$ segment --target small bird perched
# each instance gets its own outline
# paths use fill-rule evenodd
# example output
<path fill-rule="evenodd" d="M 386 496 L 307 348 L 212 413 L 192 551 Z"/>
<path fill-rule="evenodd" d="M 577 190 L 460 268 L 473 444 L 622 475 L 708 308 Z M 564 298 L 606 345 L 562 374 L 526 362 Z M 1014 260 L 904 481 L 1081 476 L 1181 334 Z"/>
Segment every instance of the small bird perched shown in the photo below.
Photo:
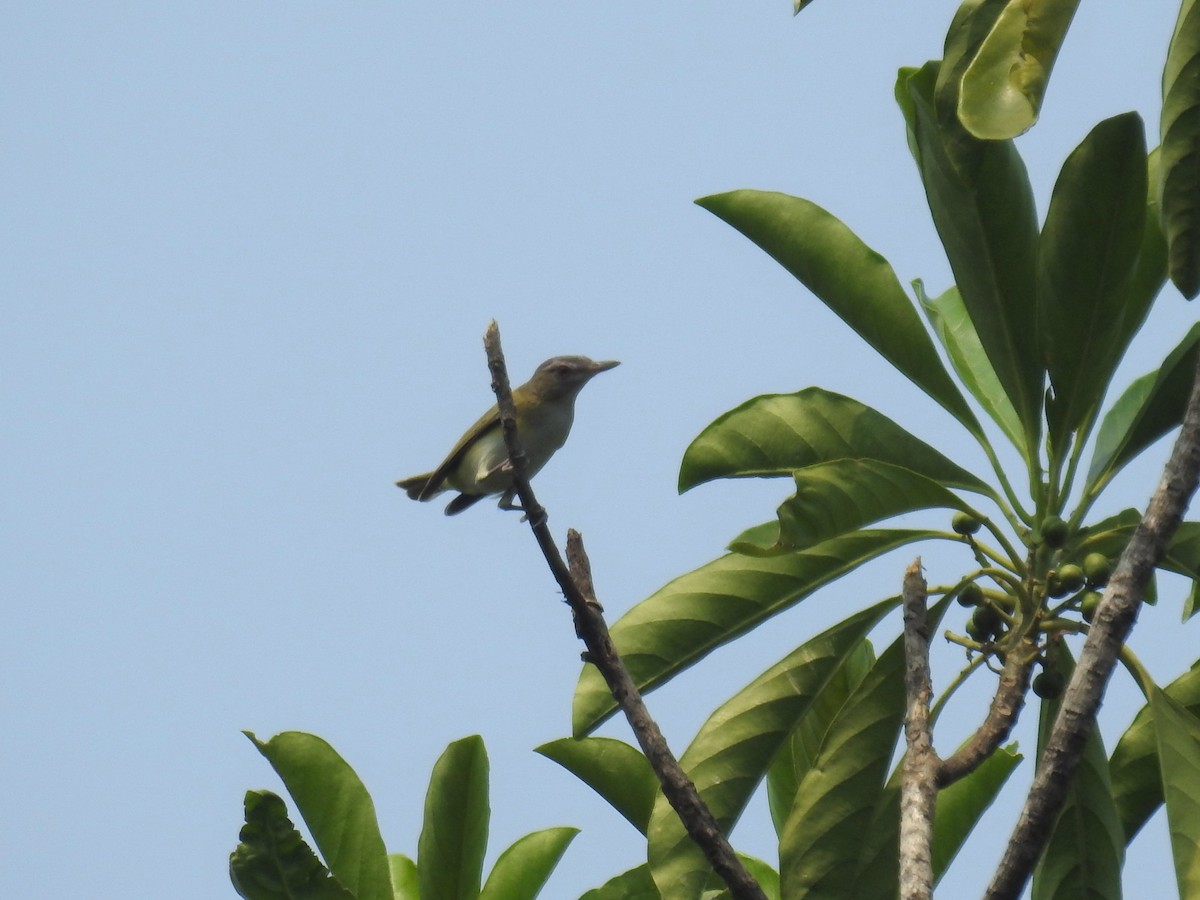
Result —
<path fill-rule="evenodd" d="M 410 477 L 396 482 L 413 500 L 426 501 L 449 489 L 461 492 L 446 506 L 445 515 L 454 515 L 466 509 L 486 496 L 500 494 L 499 509 L 521 510 L 512 502 L 515 494 L 510 463 L 502 432 L 498 407 L 494 404 L 459 440 L 443 462 L 432 472 Z M 566 441 L 573 422 L 575 400 L 584 385 L 594 376 L 618 365 L 618 361 L 593 361 L 585 356 L 552 357 L 538 367 L 530 380 L 512 391 L 518 432 L 527 458 L 527 474 L 530 478 L 537 473 Z"/>

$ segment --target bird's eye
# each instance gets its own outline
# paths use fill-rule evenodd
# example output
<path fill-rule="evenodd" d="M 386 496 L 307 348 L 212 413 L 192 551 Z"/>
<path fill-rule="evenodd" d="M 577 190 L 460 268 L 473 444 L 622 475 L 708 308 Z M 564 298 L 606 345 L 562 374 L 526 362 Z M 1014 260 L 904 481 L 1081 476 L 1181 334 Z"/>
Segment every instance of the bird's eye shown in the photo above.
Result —
<path fill-rule="evenodd" d="M 569 367 L 562 364 L 554 366 L 553 370 L 555 374 L 561 377 L 567 375 L 569 371 Z"/>

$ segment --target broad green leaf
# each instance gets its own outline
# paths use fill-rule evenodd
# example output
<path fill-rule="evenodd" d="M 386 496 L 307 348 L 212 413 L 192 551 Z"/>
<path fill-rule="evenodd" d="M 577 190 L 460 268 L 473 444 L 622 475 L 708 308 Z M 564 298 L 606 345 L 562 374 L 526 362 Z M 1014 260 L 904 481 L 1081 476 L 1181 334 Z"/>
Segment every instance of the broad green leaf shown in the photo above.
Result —
<path fill-rule="evenodd" d="M 1119 815 L 1112 794 L 1108 762 L 1098 730 L 1093 728 L 1068 791 L 1067 798 L 1033 878 L 1032 900 L 1053 900 L 1082 897 L 1119 899 L 1121 895 L 1121 870 L 1124 854 L 1124 838 Z M 1039 721 L 1038 755 L 1040 759 L 1061 702 L 1042 700 Z M 1073 668 L 1070 652 L 1060 642 L 1055 653 L 1055 664 L 1068 679 Z"/>
<path fill-rule="evenodd" d="M 738 857 L 748 872 L 757 882 L 762 889 L 768 900 L 781 900 L 779 878 L 779 874 L 771 865 L 760 859 L 738 852 Z M 730 894 L 727 887 L 714 895 L 713 900 L 729 900 Z M 718 878 L 714 875 L 711 882 L 717 882 Z"/>
<path fill-rule="evenodd" d="M 794 15 L 798 13 L 813 2 L 813 0 L 793 0 Z"/>
<path fill-rule="evenodd" d="M 327 742 L 317 736 L 301 732 L 282 732 L 264 743 L 250 732 L 244 732 L 280 776 L 307 826 L 326 865 L 343 887 L 359 900 L 393 900 L 388 860 L 370 795 L 354 771 Z"/>
<path fill-rule="evenodd" d="M 877 623 L 898 604 L 898 598 L 890 598 L 847 619 L 797 648 L 712 713 L 679 761 L 725 834 L 729 834 L 777 753 L 831 683 L 839 669 Z M 658 795 L 648 828 L 648 859 L 656 883 L 665 900 L 699 897 L 712 869 L 665 797 Z"/>
<path fill-rule="evenodd" d="M 818 759 L 802 781 L 780 840 L 781 893 L 788 897 L 841 897 L 860 896 L 852 891 L 862 844 L 881 794 L 904 714 L 904 661 L 902 637 L 886 649 L 830 727 Z"/>
<path fill-rule="evenodd" d="M 556 827 L 533 832 L 519 839 L 503 852 L 497 860 L 479 896 L 481 900 L 533 900 L 539 893 L 579 830 L 571 827 Z"/>
<path fill-rule="evenodd" d="M 857 645 L 833 674 L 770 764 L 766 779 L 769 808 L 777 836 L 781 834 L 799 789 L 799 785 L 817 758 L 821 744 L 830 725 L 849 697 L 857 689 L 876 660 L 870 641 L 864 640 Z"/>
<path fill-rule="evenodd" d="M 935 62 L 917 71 L 902 70 L 901 78 L 908 95 L 900 100 L 931 212 L 965 305 L 988 359 L 1022 423 L 1026 446 L 1036 446 L 1040 427 L 1044 372 L 1037 340 L 1035 279 L 1037 247 L 1037 217 L 1024 165 L 1011 141 L 980 141 L 970 136 L 956 120 L 957 95 L 938 98 L 935 111 L 935 79 L 939 93 L 946 93 Z"/>
<path fill-rule="evenodd" d="M 489 825 L 489 766 L 483 740 L 477 734 L 451 743 L 434 765 L 426 798 L 423 824 L 418 843 L 417 863 L 421 897 L 442 900 L 476 900 L 480 895 L 480 886 Z"/>
<path fill-rule="evenodd" d="M 648 864 L 642 864 L 611 879 L 602 886 L 586 892 L 579 900 L 662 900 L 651 876 Z"/>
<path fill-rule="evenodd" d="M 546 743 L 536 748 L 536 752 L 558 763 L 592 788 L 644 835 L 646 831 L 659 787 L 657 778 L 647 759 L 640 750 L 620 740 L 600 737 L 579 738 L 564 738 Z"/>
<path fill-rule="evenodd" d="M 611 637 L 635 683 L 644 691 L 653 689 L 723 645 L 867 561 L 906 544 L 941 536 L 933 531 L 880 529 L 860 531 L 825 543 L 806 551 L 772 556 L 726 555 L 674 580 L 624 614 L 611 628 Z M 582 670 L 573 701 L 573 736 L 582 738 L 615 711 L 616 706 L 600 673 L 590 664 Z"/>
<path fill-rule="evenodd" d="M 981 765 L 969 775 L 939 791 L 936 804 L 932 846 L 932 855 L 935 884 L 941 879 L 983 814 L 992 804 L 1011 775 L 1023 758 L 1013 743 L 1007 747 L 999 748 Z"/>
<path fill-rule="evenodd" d="M 353 896 L 341 886 L 306 843 L 287 815 L 284 800 L 270 791 L 248 791 L 245 796 L 245 823 L 239 835 L 240 843 L 230 857 L 230 879 L 237 893 L 247 900 L 354 900 Z"/>
<path fill-rule="evenodd" d="M 938 482 L 903 467 L 871 459 L 851 460 L 843 459 L 815 465 L 795 471 L 796 493 L 779 507 L 780 534 L 775 552 L 802 550 L 882 520 L 921 509 L 942 508 L 971 511 L 971 507 Z"/>
<path fill-rule="evenodd" d="M 1111 758 L 1110 769 L 1114 797 L 1121 820 L 1126 843 L 1130 841 L 1163 802 L 1162 780 L 1152 712 L 1148 703 L 1138 713 L 1133 722 L 1118 741 Z M 1188 710 L 1193 716 L 1200 715 L 1200 665 L 1187 671 L 1165 688 L 1166 694 L 1176 703 Z"/>
<path fill-rule="evenodd" d="M 837 459 L 875 459 L 907 468 L 950 486 L 992 496 L 992 488 L 883 415 L 851 398 L 813 387 L 793 394 L 773 394 L 756 397 L 715 419 L 687 448 L 680 468 L 679 487 L 681 492 L 713 479 L 739 477 L 791 476 L 794 470 Z"/>
<path fill-rule="evenodd" d="M 775 259 L 879 353 L 973 433 L 981 434 L 979 423 L 942 364 L 927 333 L 890 264 L 833 215 L 810 201 L 780 193 L 741 190 L 702 198 L 696 202 L 735 228 Z"/>
<path fill-rule="evenodd" d="M 1194 163 L 1200 152 L 1200 9 L 1194 0 L 1183 0 L 1169 48 L 1163 75 L 1163 104 L 1160 127 L 1162 155 L 1162 224 L 1169 248 L 1169 267 L 1171 280 L 1186 298 L 1193 299 L 1200 290 L 1200 172 Z"/>
<path fill-rule="evenodd" d="M 920 280 L 915 280 L 913 285 L 922 307 L 959 378 L 983 408 L 1024 457 L 1028 456 L 1024 435 L 1019 418 L 985 353 L 957 288 L 953 286 L 935 299 L 928 297 Z"/>
<path fill-rule="evenodd" d="M 1087 478 L 1087 493 L 1095 495 L 1126 464 L 1159 438 L 1180 425 L 1196 371 L 1198 347 L 1200 343 L 1200 323 L 1193 326 L 1178 346 L 1168 355 L 1160 369 L 1135 380 L 1110 409 L 1103 419 L 1097 437 Z"/>
<path fill-rule="evenodd" d="M 1150 699 L 1174 862 L 1180 897 L 1189 898 L 1200 896 L 1200 719 L 1155 686 L 1150 687 Z"/>
<path fill-rule="evenodd" d="M 418 879 L 415 861 L 403 854 L 393 853 L 388 857 L 394 895 L 394 900 L 420 900 Z"/>
<path fill-rule="evenodd" d="M 1037 120 L 1052 67 L 1078 4 L 1078 0 L 1008 0 L 963 75 L 958 110 L 960 121 L 976 138 L 995 140 L 1013 138 L 1029 129 Z"/>
<path fill-rule="evenodd" d="M 939 793 L 935 813 L 932 853 L 935 884 L 941 878 L 984 812 L 992 803 L 1021 757 L 1013 746 L 999 749 L 974 772 Z M 890 897 L 899 894 L 899 828 L 903 757 L 900 758 L 877 802 L 872 821 L 861 842 L 854 897 Z"/>
<path fill-rule="evenodd" d="M 1113 351 L 1123 335 L 1122 323 L 1131 292 L 1143 243 L 1147 192 L 1146 150 L 1141 118 L 1132 112 L 1101 121 L 1066 160 L 1055 185 L 1040 242 L 1038 282 L 1039 329 L 1054 396 L 1049 411 L 1052 445 L 1066 448 L 1069 436 L 1089 420 L 1111 379 L 1116 361 Z"/>

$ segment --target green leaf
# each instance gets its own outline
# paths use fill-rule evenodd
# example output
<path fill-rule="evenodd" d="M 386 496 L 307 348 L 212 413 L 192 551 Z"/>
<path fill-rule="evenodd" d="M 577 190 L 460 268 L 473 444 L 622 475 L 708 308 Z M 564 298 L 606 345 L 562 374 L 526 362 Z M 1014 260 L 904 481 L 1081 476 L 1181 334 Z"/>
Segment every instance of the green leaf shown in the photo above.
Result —
<path fill-rule="evenodd" d="M 935 884 L 945 873 L 983 814 L 993 803 L 1011 774 L 1024 757 L 1017 752 L 1015 743 L 1003 748 L 999 748 L 981 765 L 967 776 L 939 791 L 936 804 L 932 846 L 932 855 Z"/>
<path fill-rule="evenodd" d="M 1162 780 L 1152 711 L 1148 702 L 1138 713 L 1130 726 L 1119 739 L 1111 757 L 1110 767 L 1113 792 L 1127 844 L 1163 802 Z M 1191 715 L 1200 715 L 1200 665 L 1187 671 L 1164 689 L 1172 701 L 1188 710 Z"/>
<path fill-rule="evenodd" d="M 317 736 L 301 732 L 282 732 L 264 743 L 250 732 L 244 732 L 280 776 L 294 801 L 330 871 L 357 900 L 394 900 L 387 856 L 370 795 L 354 771 L 327 742 Z"/>
<path fill-rule="evenodd" d="M 1055 186 L 1040 241 L 1038 293 L 1040 334 L 1054 395 L 1050 410 L 1052 445 L 1066 448 L 1069 436 L 1090 418 L 1111 380 L 1117 360 L 1113 351 L 1123 336 L 1122 324 L 1133 285 L 1144 237 L 1147 188 L 1146 153 L 1141 118 L 1134 112 L 1110 118 L 1096 126 L 1065 161 Z"/>
<path fill-rule="evenodd" d="M 1121 468 L 1159 438 L 1180 425 L 1195 375 L 1200 334 L 1200 323 L 1193 326 L 1183 340 L 1168 356 L 1160 368 L 1134 381 L 1105 415 L 1099 430 L 1087 479 L 1087 492 L 1092 495 L 1098 493 Z"/>
<path fill-rule="evenodd" d="M 958 110 L 960 122 L 977 138 L 995 140 L 1013 138 L 1029 129 L 1037 120 L 1052 67 L 1078 4 L 1078 0 L 1008 0 L 963 75 Z"/>
<path fill-rule="evenodd" d="M 611 637 L 633 679 L 642 691 L 652 690 L 716 649 L 869 560 L 906 544 L 940 536 L 932 531 L 883 529 L 862 531 L 832 540 L 806 551 L 763 557 L 729 553 L 672 581 L 623 615 L 611 628 Z M 573 701 L 573 736 L 583 737 L 617 709 L 602 676 L 592 665 L 583 667 Z"/>
<path fill-rule="evenodd" d="M 403 854 L 393 853 L 388 858 L 394 895 L 394 900 L 420 900 L 416 862 Z"/>
<path fill-rule="evenodd" d="M 658 891 L 650 874 L 649 865 L 643 864 L 611 879 L 602 886 L 586 892 L 579 900 L 662 900 Z"/>
<path fill-rule="evenodd" d="M 287 816 L 285 802 L 277 795 L 268 791 L 248 791 L 245 796 L 245 823 L 239 835 L 240 843 L 230 857 L 230 879 L 237 893 L 248 900 L 354 900 L 353 895 L 346 891 L 319 860 Z"/>
<path fill-rule="evenodd" d="M 725 834 L 729 834 L 777 753 L 823 693 L 841 667 L 877 623 L 898 604 L 898 598 L 890 598 L 847 619 L 797 648 L 712 713 L 679 761 Z M 664 898 L 700 896 L 712 868 L 665 797 L 658 795 L 648 830 L 648 859 L 656 883 Z"/>
<path fill-rule="evenodd" d="M 870 459 L 850 460 L 843 459 L 815 465 L 795 471 L 796 493 L 779 507 L 780 534 L 775 550 L 779 552 L 805 549 L 879 521 L 916 510 L 940 507 L 971 512 L 968 505 L 938 482 L 903 467 Z"/>
<path fill-rule="evenodd" d="M 685 451 L 679 478 L 680 492 L 716 478 L 790 476 L 797 469 L 837 459 L 874 459 L 907 468 L 947 485 L 992 496 L 992 488 L 880 413 L 848 397 L 812 387 L 793 394 L 774 394 L 759 396 L 726 413 L 703 430 Z"/>
<path fill-rule="evenodd" d="M 644 835 L 648 826 L 659 784 L 652 768 L 640 750 L 622 741 L 610 738 L 591 737 L 578 739 L 564 738 L 546 743 L 536 748 L 536 752 L 558 763 L 592 788 Z"/>
<path fill-rule="evenodd" d="M 1169 267 L 1171 280 L 1186 298 L 1193 299 L 1200 290 L 1200 174 L 1194 162 L 1200 153 L 1200 10 L 1194 0 L 1183 0 L 1168 51 L 1163 77 L 1163 104 L 1160 126 L 1162 157 L 1162 226 L 1169 248 Z"/>
<path fill-rule="evenodd" d="M 476 900 L 480 895 L 480 886 L 489 825 L 489 766 L 483 739 L 476 734 L 451 743 L 434 765 L 426 797 L 423 826 L 419 837 L 417 862 L 421 897 L 442 900 Z"/>
<path fill-rule="evenodd" d="M 775 259 L 879 353 L 973 433 L 981 434 L 979 423 L 942 364 L 927 333 L 890 264 L 833 215 L 810 201 L 781 193 L 743 190 L 701 198 L 697 203 L 741 232 Z"/>
<path fill-rule="evenodd" d="M 1150 699 L 1174 862 L 1180 897 L 1200 897 L 1200 719 L 1155 686 L 1150 687 Z"/>
<path fill-rule="evenodd" d="M 503 852 L 497 860 L 479 896 L 481 900 L 533 900 L 539 893 L 579 830 L 572 827 L 556 827 L 533 832 L 519 839 Z"/>
<path fill-rule="evenodd" d="M 1118 811 L 1112 795 L 1108 762 L 1098 730 L 1093 728 L 1046 849 L 1034 872 L 1032 900 L 1053 900 L 1083 896 L 1118 900 L 1121 896 L 1121 870 L 1124 854 L 1124 837 Z M 1042 700 L 1040 713 L 1038 748 L 1039 760 L 1058 713 L 1061 702 Z M 1069 681 L 1074 661 L 1065 645 L 1059 643 L 1054 653 L 1054 663 Z"/>
<path fill-rule="evenodd" d="M 904 648 L 902 635 L 885 650 L 830 724 L 816 762 L 803 776 L 779 843 L 781 894 L 787 897 L 863 897 L 884 895 L 858 892 L 855 884 L 864 844 L 881 803 L 886 803 L 885 780 L 904 716 Z M 949 595 L 929 610 L 929 627 L 935 630 L 950 601 Z M 898 819 L 887 827 L 898 827 Z"/>
<path fill-rule="evenodd" d="M 952 365 L 959 378 L 992 419 L 1002 430 L 1025 459 L 1029 456 L 1019 418 L 988 359 L 957 288 L 953 286 L 936 298 L 931 299 L 925 293 L 923 283 L 918 279 L 912 283 L 919 301 L 940 342 L 945 349 Z"/>
<path fill-rule="evenodd" d="M 822 743 L 831 723 L 844 705 L 848 698 L 858 687 L 876 660 L 870 641 L 863 640 L 853 649 L 813 701 L 798 725 L 792 732 L 771 763 L 767 773 L 767 792 L 770 812 L 777 835 L 781 834 L 804 777 L 816 760 Z"/>
<path fill-rule="evenodd" d="M 956 96 L 938 100 L 938 107 L 949 106 L 945 112 L 935 111 L 935 79 L 942 93 L 938 63 L 929 63 L 919 71 L 902 70 L 899 88 L 908 95 L 900 98 L 932 216 L 972 322 L 993 369 L 1022 422 L 1026 447 L 1038 446 L 1044 372 L 1037 340 L 1035 279 L 1037 247 L 1037 217 L 1024 165 L 1011 141 L 980 141 L 970 136 L 956 120 Z"/>

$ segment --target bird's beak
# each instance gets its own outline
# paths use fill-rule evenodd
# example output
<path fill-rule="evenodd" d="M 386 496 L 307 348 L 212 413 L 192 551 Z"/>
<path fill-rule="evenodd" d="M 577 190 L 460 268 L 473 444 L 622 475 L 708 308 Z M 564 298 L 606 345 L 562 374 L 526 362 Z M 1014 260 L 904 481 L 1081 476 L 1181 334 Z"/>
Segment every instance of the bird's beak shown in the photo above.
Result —
<path fill-rule="evenodd" d="M 591 371 L 593 375 L 613 368 L 621 364 L 616 360 L 607 360 L 605 361 L 594 361 L 591 367 Z"/>

